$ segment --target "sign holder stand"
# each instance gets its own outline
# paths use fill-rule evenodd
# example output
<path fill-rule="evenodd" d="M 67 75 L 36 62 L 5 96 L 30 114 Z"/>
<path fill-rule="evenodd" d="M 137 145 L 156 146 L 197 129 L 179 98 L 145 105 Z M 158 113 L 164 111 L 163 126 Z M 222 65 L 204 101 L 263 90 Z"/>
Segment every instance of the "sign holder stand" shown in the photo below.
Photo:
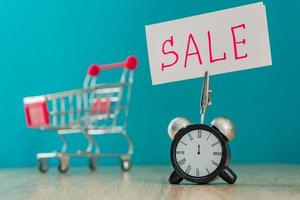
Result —
<path fill-rule="evenodd" d="M 207 72 L 206 70 L 203 82 L 201 97 L 200 107 L 201 123 L 202 124 L 204 124 L 205 116 L 206 109 L 207 107 L 212 105 L 212 90 L 210 88 L 210 83 L 208 70 Z"/>

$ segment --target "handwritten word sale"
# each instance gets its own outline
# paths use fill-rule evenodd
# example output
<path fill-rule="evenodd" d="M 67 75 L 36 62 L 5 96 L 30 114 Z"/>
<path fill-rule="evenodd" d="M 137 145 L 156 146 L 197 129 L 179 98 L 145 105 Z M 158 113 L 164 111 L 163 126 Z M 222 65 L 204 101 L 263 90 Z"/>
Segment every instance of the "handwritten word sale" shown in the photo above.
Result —
<path fill-rule="evenodd" d="M 256 3 L 194 16 L 148 25 L 145 27 L 151 79 L 153 85 L 167 83 L 177 81 L 203 77 L 206 72 L 213 75 L 267 66 L 272 64 L 266 12 L 266 6 L 261 2 Z"/>
<path fill-rule="evenodd" d="M 228 55 L 226 51 L 222 52 L 218 52 L 214 51 L 214 45 L 219 45 L 216 43 L 214 43 L 213 33 L 208 29 L 206 36 L 207 44 L 198 44 L 193 33 L 189 33 L 186 39 L 186 46 L 184 55 L 180 55 L 180 53 L 174 48 L 176 40 L 173 36 L 163 41 L 161 48 L 161 53 L 165 56 L 170 57 L 166 60 L 173 62 L 161 62 L 161 71 L 167 70 L 173 66 L 176 65 L 179 59 L 184 59 L 183 66 L 185 69 L 189 66 L 188 64 L 190 59 L 196 59 L 199 65 L 203 65 L 203 59 L 207 59 L 209 63 L 221 62 L 226 60 Z M 246 28 L 246 24 L 238 24 L 240 25 L 230 27 L 229 30 L 231 33 L 231 38 L 227 38 L 232 42 L 232 49 L 227 49 L 227 51 L 233 51 L 234 60 L 245 59 L 249 56 L 247 53 L 239 53 L 239 47 L 246 44 L 246 38 L 237 38 L 237 31 L 239 36 L 243 34 L 240 33 Z M 202 48 L 208 51 L 208 58 L 204 58 L 201 53 L 201 46 L 206 45 L 206 48 Z"/>

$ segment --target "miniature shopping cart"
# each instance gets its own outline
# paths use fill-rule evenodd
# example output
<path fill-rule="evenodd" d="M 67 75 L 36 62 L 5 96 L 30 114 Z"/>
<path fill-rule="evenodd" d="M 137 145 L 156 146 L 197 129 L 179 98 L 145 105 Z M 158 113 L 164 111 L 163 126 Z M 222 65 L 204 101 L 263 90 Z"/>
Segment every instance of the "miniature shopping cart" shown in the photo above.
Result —
<path fill-rule="evenodd" d="M 58 158 L 59 162 L 58 170 L 63 173 L 68 171 L 71 157 L 84 157 L 88 159 L 90 169 L 94 171 L 97 167 L 97 158 L 102 157 L 119 157 L 121 162 L 121 168 L 125 171 L 129 171 L 131 167 L 131 156 L 133 153 L 133 145 L 126 131 L 128 112 L 134 73 L 137 65 L 137 60 L 134 56 L 130 56 L 123 62 L 98 66 L 95 64 L 90 66 L 83 84 L 83 89 L 73 90 L 63 92 L 24 98 L 24 105 L 27 124 L 28 128 L 35 128 L 41 130 L 56 131 L 60 137 L 63 145 L 60 151 L 56 151 L 49 153 L 38 153 L 37 158 L 39 162 L 39 170 L 44 174 L 48 169 L 48 158 Z M 128 144 L 128 151 L 125 153 L 101 153 L 100 146 L 94 136 L 103 134 L 120 134 L 124 137 Z M 96 80 L 101 71 L 123 67 L 119 82 L 107 84 L 98 84 Z M 73 152 L 68 151 L 69 142 L 66 137 L 67 134 L 82 134 L 87 141 L 87 145 L 86 149 Z"/>

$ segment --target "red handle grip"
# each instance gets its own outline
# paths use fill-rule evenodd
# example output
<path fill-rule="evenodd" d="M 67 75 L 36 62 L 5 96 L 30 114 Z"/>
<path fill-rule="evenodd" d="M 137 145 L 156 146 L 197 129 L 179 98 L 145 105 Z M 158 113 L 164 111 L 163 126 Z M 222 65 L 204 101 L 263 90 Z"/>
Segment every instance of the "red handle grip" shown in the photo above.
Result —
<path fill-rule="evenodd" d="M 137 66 L 138 62 L 137 58 L 134 56 L 128 56 L 125 61 L 111 64 L 101 65 L 101 66 L 97 64 L 93 64 L 89 67 L 88 71 L 88 75 L 93 76 L 98 76 L 98 75 L 101 70 L 105 70 L 117 68 L 124 67 L 129 70 L 135 70 Z"/>

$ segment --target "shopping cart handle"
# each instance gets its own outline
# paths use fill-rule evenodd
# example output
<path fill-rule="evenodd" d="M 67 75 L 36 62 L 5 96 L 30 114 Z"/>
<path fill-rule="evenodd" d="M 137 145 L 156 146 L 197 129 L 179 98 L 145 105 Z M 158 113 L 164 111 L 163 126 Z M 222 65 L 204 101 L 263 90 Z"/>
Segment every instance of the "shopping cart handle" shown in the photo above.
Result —
<path fill-rule="evenodd" d="M 135 70 L 137 66 L 138 62 L 137 58 L 136 57 L 132 55 L 133 56 L 126 57 L 128 58 L 124 61 L 126 62 L 124 63 L 126 68 L 130 70 Z"/>
<path fill-rule="evenodd" d="M 137 66 L 138 62 L 137 58 L 134 56 L 128 56 L 125 61 L 111 64 L 101 65 L 101 66 L 97 64 L 93 64 L 89 67 L 88 74 L 88 75 L 93 76 L 98 76 L 99 72 L 103 70 L 107 70 L 117 68 L 124 67 L 129 70 L 135 70 Z"/>

